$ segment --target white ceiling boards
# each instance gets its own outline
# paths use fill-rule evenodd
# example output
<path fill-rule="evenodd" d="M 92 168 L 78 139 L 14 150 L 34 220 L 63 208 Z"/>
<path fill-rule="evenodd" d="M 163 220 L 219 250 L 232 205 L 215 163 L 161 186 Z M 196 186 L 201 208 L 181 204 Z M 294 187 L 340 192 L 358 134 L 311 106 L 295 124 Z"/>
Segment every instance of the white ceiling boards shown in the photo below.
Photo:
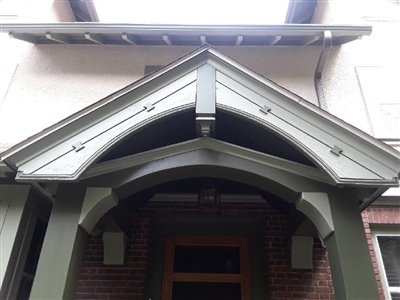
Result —
<path fill-rule="evenodd" d="M 178 119 L 183 112 L 193 112 L 193 125 L 196 121 L 197 106 L 202 105 L 207 112 L 207 118 L 211 118 L 218 129 L 218 120 L 213 112 L 223 112 L 241 119 L 249 121 L 283 139 L 304 155 L 318 168 L 326 182 L 326 175 L 332 185 L 396 186 L 399 161 L 395 151 L 332 116 L 272 82 L 260 76 L 225 56 L 208 45 L 204 45 L 173 63 L 117 92 L 26 141 L 15 146 L 2 154 L 2 160 L 17 172 L 17 181 L 60 181 L 79 180 L 99 159 L 125 139 L 133 136 L 148 126 L 169 118 Z M 207 72 L 200 72 L 205 65 L 213 72 L 212 81 L 198 76 L 207 76 Z M 260 153 L 261 160 L 268 160 L 268 154 Z M 243 149 L 249 153 L 248 157 L 254 156 L 254 150 Z M 209 143 L 198 143 L 198 147 L 209 147 Z M 220 151 L 228 151 L 229 147 L 224 145 Z M 175 155 L 173 151 L 166 151 L 167 155 Z M 207 94 L 206 103 L 200 98 Z M 210 137 L 215 128 L 209 127 Z M 182 153 L 185 144 L 176 152 Z M 281 159 L 282 163 L 287 165 L 289 161 Z M 156 132 L 152 139 L 158 139 Z"/>

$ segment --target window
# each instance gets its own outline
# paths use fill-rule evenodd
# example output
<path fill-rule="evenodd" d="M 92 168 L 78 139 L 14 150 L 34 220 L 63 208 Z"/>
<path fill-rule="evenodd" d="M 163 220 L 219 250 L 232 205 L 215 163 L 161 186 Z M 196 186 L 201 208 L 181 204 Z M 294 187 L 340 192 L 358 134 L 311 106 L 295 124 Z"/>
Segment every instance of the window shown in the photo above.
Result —
<path fill-rule="evenodd" d="M 241 236 L 167 236 L 166 241 L 163 275 L 162 292 L 162 300 L 178 300 L 189 299 L 193 300 L 208 299 L 251 300 L 250 266 L 248 244 L 248 238 Z"/>
<path fill-rule="evenodd" d="M 395 234 L 386 232 L 375 232 L 374 235 L 374 239 L 375 247 L 379 265 L 380 271 L 382 278 L 382 282 L 384 287 L 386 299 L 396 300 L 400 300 L 400 233 Z"/>

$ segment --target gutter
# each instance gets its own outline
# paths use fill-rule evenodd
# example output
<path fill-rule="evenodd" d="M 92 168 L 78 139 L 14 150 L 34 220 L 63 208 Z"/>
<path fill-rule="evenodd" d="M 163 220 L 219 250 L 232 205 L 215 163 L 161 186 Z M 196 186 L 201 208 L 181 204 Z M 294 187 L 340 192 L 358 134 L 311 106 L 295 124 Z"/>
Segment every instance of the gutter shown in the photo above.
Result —
<path fill-rule="evenodd" d="M 14 38 L 37 44 L 109 44 L 132 45 L 152 44 L 156 42 L 166 46 L 177 45 L 177 46 L 190 44 L 199 45 L 206 43 L 217 45 L 238 46 L 242 45 L 287 46 L 313 46 L 322 44 L 322 36 L 325 31 L 331 31 L 333 45 L 341 45 L 371 34 L 373 26 L 367 25 L 330 25 L 308 24 L 259 25 L 170 25 L 103 23 L 96 23 L 77 22 L 73 23 L 0 23 L 0 31 L 8 33 Z"/>
<path fill-rule="evenodd" d="M 70 32 L 79 32 L 83 30 L 91 30 L 98 33 L 103 32 L 103 33 L 120 31 L 141 32 L 149 32 L 165 34 L 172 33 L 179 33 L 186 34 L 202 32 L 208 33 L 212 32 L 227 35 L 245 32 L 252 33 L 272 32 L 276 33 L 289 32 L 296 35 L 321 33 L 328 30 L 338 35 L 347 36 L 359 36 L 370 35 L 372 31 L 372 26 L 366 25 L 330 25 L 308 24 L 261 25 L 179 25 L 159 24 L 161 25 L 145 24 L 115 23 L 83 22 L 61 22 L 57 23 L 0 23 L 0 27 L 2 31 L 8 31 L 12 30 L 23 31 L 27 30 L 40 32 L 42 30 Z"/>

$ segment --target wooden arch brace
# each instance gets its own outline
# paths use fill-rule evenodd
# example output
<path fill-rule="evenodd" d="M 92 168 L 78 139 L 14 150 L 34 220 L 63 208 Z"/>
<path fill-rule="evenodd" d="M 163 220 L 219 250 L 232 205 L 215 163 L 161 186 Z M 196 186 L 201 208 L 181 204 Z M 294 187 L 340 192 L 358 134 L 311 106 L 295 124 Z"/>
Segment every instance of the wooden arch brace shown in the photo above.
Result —
<path fill-rule="evenodd" d="M 334 228 L 331 210 L 328 196 L 326 193 L 314 192 L 303 192 L 297 200 L 295 204 L 297 209 L 306 215 L 314 224 L 319 232 L 321 236 L 324 240 L 330 237 L 333 233 L 335 229 Z"/>
<path fill-rule="evenodd" d="M 92 232 L 95 226 L 102 216 L 109 210 L 117 205 L 119 201 L 118 197 L 111 188 L 100 188 L 91 187 L 87 188 L 81 213 L 79 221 L 79 225 L 88 233 Z"/>

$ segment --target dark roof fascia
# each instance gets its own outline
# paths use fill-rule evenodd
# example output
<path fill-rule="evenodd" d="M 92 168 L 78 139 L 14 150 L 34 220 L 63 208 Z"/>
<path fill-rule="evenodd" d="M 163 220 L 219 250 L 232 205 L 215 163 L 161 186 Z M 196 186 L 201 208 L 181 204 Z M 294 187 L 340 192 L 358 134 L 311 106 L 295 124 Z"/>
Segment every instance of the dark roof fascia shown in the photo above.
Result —
<path fill-rule="evenodd" d="M 372 26 L 368 25 L 336 25 L 302 24 L 264 25 L 151 25 L 108 23 L 100 23 L 73 22 L 69 23 L 0 23 L 0 28 L 2 32 L 7 32 L 15 38 L 27 41 L 33 43 L 54 43 L 58 40 L 50 38 L 45 34 L 58 34 L 68 37 L 64 40 L 60 39 L 60 43 L 80 44 L 85 43 L 84 35 L 89 33 L 99 35 L 103 37 L 101 44 L 128 44 L 121 38 L 116 43 L 115 38 L 124 35 L 131 35 L 136 38 L 148 36 L 156 36 L 163 40 L 163 37 L 171 37 L 175 38 L 179 46 L 180 38 L 189 37 L 197 38 L 201 36 L 208 37 L 248 37 L 255 39 L 269 37 L 286 37 L 295 38 L 301 37 L 305 39 L 298 39 L 291 41 L 290 46 L 309 45 L 314 45 L 321 41 L 323 36 L 324 31 L 331 31 L 334 43 L 334 45 L 339 45 L 370 35 L 372 31 Z M 274 43 L 272 42 L 268 45 L 280 45 L 280 42 Z M 319 42 L 318 39 L 313 40 L 314 37 L 320 37 Z M 312 42 L 307 42 L 308 37 Z M 165 45 L 170 44 L 166 42 Z"/>

